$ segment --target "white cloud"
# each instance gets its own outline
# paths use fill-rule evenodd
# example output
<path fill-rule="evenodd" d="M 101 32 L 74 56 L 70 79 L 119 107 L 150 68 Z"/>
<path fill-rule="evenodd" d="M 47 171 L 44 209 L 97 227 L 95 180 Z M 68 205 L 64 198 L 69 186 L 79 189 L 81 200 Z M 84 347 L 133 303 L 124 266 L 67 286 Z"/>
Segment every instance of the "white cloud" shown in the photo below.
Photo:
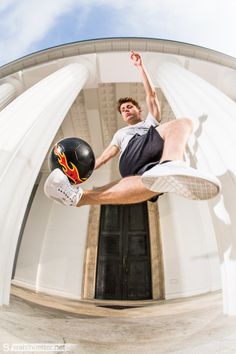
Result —
<path fill-rule="evenodd" d="M 24 54 L 32 44 L 42 39 L 55 24 L 58 18 L 71 10 L 77 1 L 71 0 L 45 0 L 42 1 L 34 0 L 8 1 L 1 4 L 0 11 L 1 20 L 0 27 L 0 36 L 1 40 L 0 45 L 1 61 L 5 61 L 14 59 Z"/>
<path fill-rule="evenodd" d="M 163 0 L 71 0 L 1 0 L 0 5 L 0 44 L 1 62 L 13 60 L 29 52 L 31 47 L 35 49 L 37 42 L 46 38 L 49 31 L 57 26 L 59 18 L 70 13 L 77 14 L 78 21 L 74 25 L 75 31 L 81 31 L 90 23 L 93 28 L 95 38 L 97 22 L 91 21 L 90 16 L 94 8 L 100 6 L 106 7 L 107 13 L 111 12 L 111 18 L 114 18 L 114 24 L 106 36 L 142 36 L 164 38 L 188 42 L 212 48 L 236 56 L 236 45 L 234 39 L 234 33 L 236 33 L 236 23 L 235 19 L 236 7 L 235 0 Z M 105 22 L 110 18 L 104 18 Z M 49 42 L 49 46 L 54 45 Z"/>
<path fill-rule="evenodd" d="M 227 0 L 223 1 L 219 0 L 166 0 L 135 0 L 135 6 L 132 6 L 132 11 L 125 11 L 117 32 L 128 28 L 132 34 L 138 36 L 164 37 L 170 39 L 184 41 L 201 45 L 225 52 L 232 55 L 236 56 L 236 41 L 233 39 L 236 32 L 236 23 L 235 19 L 236 9 L 236 4 L 235 0 Z"/>

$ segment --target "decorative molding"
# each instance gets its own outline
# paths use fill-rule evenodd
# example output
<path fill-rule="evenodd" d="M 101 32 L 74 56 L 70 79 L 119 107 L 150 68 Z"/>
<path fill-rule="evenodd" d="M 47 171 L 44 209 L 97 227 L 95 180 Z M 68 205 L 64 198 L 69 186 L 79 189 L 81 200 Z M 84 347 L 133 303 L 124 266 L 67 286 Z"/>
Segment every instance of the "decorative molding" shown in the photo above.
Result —
<path fill-rule="evenodd" d="M 90 144 L 91 144 L 91 137 L 90 135 L 88 123 L 86 110 L 84 96 L 84 92 L 82 91 L 77 97 L 72 106 L 70 110 L 69 114 L 71 118 L 74 130 L 76 136 L 78 136 L 83 139 Z"/>
<path fill-rule="evenodd" d="M 100 206 L 96 205 L 90 206 L 89 220 L 89 224 L 86 244 L 85 249 L 84 268 L 83 279 L 81 295 L 82 299 L 91 300 L 95 298 L 96 274 L 97 257 L 98 243 L 99 234 L 100 214 Z"/>
<path fill-rule="evenodd" d="M 148 214 L 149 222 L 150 242 L 151 262 L 152 284 L 152 288 L 153 300 L 159 300 L 164 299 L 165 294 L 164 283 L 164 276 L 163 255 L 160 230 L 159 221 L 159 216 L 158 203 L 154 203 L 148 202 Z"/>
<path fill-rule="evenodd" d="M 110 142 L 112 137 L 117 130 L 117 124 L 116 103 L 116 99 L 115 84 L 109 84 L 111 83 L 107 84 L 100 84 L 98 87 L 99 109 L 99 111 L 101 119 L 103 136 L 104 148 L 108 146 Z"/>
<path fill-rule="evenodd" d="M 87 142 L 91 145 L 91 138 L 88 123 L 85 104 L 84 101 L 84 95 L 82 90 L 81 92 L 77 97 L 72 105 L 63 122 L 57 132 L 52 142 L 42 166 L 41 172 L 45 173 L 49 172 L 48 163 L 48 156 L 51 149 L 54 144 L 58 141 L 68 136 L 75 136 L 79 137 Z"/>

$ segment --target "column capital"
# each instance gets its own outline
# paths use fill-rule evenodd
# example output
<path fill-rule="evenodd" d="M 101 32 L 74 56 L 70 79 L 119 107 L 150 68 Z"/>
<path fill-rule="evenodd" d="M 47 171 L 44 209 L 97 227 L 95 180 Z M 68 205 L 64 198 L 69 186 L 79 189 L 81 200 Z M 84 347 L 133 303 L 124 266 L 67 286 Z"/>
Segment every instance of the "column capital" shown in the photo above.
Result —
<path fill-rule="evenodd" d="M 183 63 L 176 56 L 168 54 L 162 54 L 158 56 L 155 56 L 147 54 L 143 56 L 144 61 L 149 73 L 152 78 L 154 85 L 159 87 L 160 85 L 158 78 L 158 73 L 161 68 L 171 64 L 175 65 L 179 67 L 183 67 Z"/>
<path fill-rule="evenodd" d="M 97 54 L 90 54 L 89 56 L 87 55 L 72 57 L 64 61 L 63 66 L 64 66 L 72 64 L 77 64 L 75 63 L 82 65 L 87 71 L 88 75 L 88 79 L 86 83 L 85 88 L 92 88 L 97 87 L 98 83 L 97 66 Z"/>
<path fill-rule="evenodd" d="M 14 76 L 11 76 L 6 78 L 2 80 L 1 80 L 0 84 L 8 84 L 12 85 L 16 92 L 16 95 L 18 95 L 22 93 L 23 91 L 23 86 L 22 81 L 18 78 Z M 17 76 L 19 76 L 18 74 Z"/>
<path fill-rule="evenodd" d="M 16 98 L 17 94 L 17 90 L 15 86 L 10 82 L 5 81 L 1 81 L 0 84 L 0 110 L 2 110 L 4 108 L 11 102 Z"/>

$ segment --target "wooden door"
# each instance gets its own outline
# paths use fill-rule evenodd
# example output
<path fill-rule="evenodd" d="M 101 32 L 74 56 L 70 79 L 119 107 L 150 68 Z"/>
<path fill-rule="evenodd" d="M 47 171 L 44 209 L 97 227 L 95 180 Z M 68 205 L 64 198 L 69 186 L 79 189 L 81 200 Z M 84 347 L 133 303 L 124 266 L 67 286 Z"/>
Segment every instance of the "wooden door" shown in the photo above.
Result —
<path fill-rule="evenodd" d="M 147 203 L 143 203 L 128 205 L 105 205 L 101 207 L 101 211 L 98 254 L 96 284 L 96 293 L 95 297 L 99 299 L 128 300 L 133 300 L 152 299 L 151 273 L 149 235 Z"/>

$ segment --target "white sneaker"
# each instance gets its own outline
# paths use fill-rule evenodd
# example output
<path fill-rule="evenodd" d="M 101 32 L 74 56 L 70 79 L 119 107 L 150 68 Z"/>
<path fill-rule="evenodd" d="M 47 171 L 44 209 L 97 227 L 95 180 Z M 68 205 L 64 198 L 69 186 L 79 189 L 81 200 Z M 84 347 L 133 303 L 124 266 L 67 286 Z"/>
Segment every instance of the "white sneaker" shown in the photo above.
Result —
<path fill-rule="evenodd" d="M 141 177 L 142 182 L 146 188 L 152 191 L 163 193 L 168 192 L 172 192 L 189 199 L 198 200 L 204 200 L 209 199 L 215 197 L 219 193 L 221 188 L 220 181 L 214 176 L 210 174 L 203 172 L 197 170 L 188 166 L 185 162 L 181 161 L 171 161 L 166 163 L 154 166 L 153 168 L 145 172 Z"/>
<path fill-rule="evenodd" d="M 67 206 L 76 206 L 81 198 L 83 194 L 83 189 L 80 187 L 76 187 L 71 185 L 66 175 L 59 169 L 54 169 L 49 176 L 46 181 L 44 185 L 44 191 L 47 197 Z"/>

